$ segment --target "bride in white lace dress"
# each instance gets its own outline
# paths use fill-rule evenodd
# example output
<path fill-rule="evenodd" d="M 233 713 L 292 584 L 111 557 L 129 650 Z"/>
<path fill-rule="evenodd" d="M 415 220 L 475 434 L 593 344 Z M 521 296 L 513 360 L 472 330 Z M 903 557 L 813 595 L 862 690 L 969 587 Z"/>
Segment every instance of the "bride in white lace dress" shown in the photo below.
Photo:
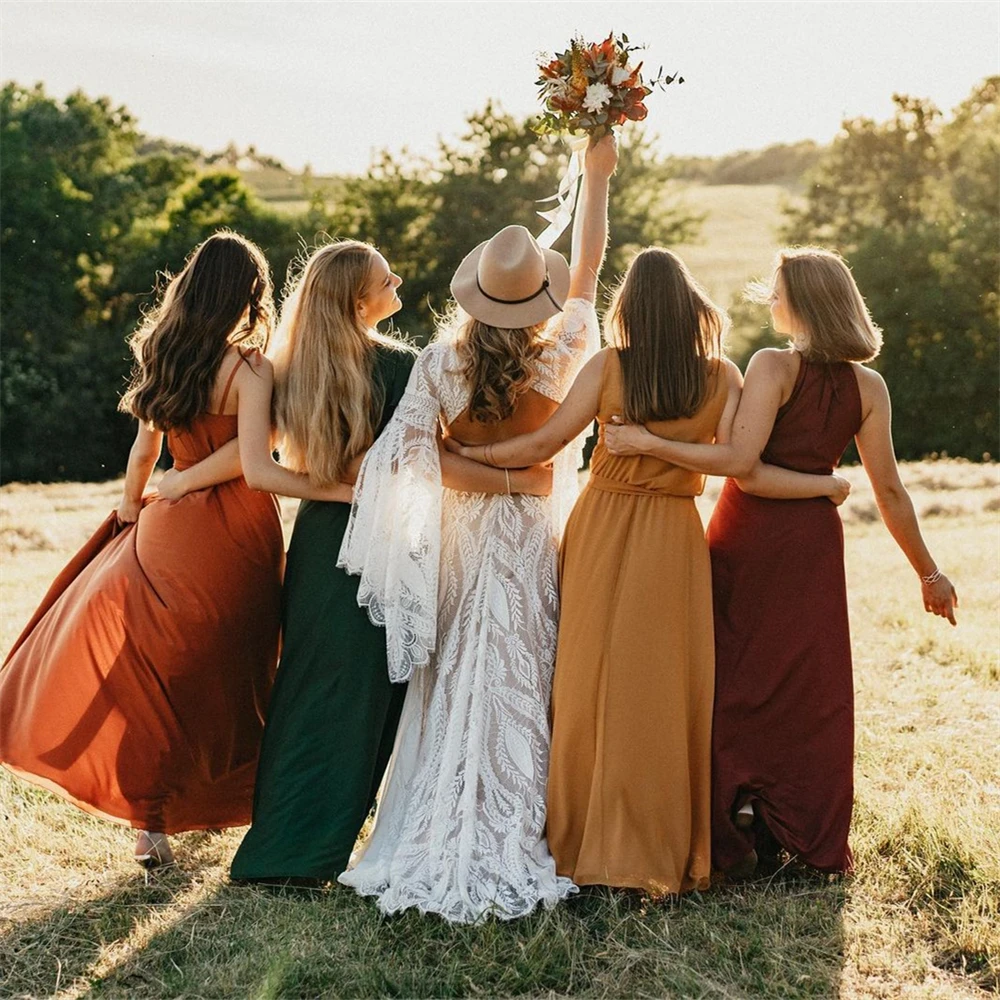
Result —
<path fill-rule="evenodd" d="M 412 907 L 461 923 L 492 915 L 511 920 L 577 891 L 570 879 L 558 877 L 544 835 L 549 739 L 548 715 L 558 616 L 556 561 L 559 534 L 576 496 L 582 439 L 559 454 L 553 473 L 553 496 L 471 494 L 441 488 L 438 439 L 442 432 L 464 442 L 490 443 L 540 426 L 562 401 L 581 366 L 599 347 L 599 327 L 593 303 L 606 240 L 608 182 L 618 160 L 614 140 L 607 137 L 589 148 L 574 236 L 573 269 L 555 252 L 541 250 L 524 227 L 510 226 L 469 254 L 452 279 L 452 294 L 467 315 L 452 336 L 441 337 L 421 354 L 393 419 L 366 457 L 355 488 L 355 501 L 338 564 L 361 576 L 359 601 L 386 630 L 390 676 L 410 683 L 372 833 L 340 881 L 376 899 L 386 914 Z"/>

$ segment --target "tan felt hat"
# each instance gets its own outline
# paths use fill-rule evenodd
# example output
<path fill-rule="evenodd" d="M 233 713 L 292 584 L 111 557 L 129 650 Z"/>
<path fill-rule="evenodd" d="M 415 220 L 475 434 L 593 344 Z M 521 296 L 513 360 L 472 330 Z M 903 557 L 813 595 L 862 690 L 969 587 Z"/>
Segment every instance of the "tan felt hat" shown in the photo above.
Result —
<path fill-rule="evenodd" d="M 531 327 L 561 312 L 568 293 L 570 278 L 569 268 L 563 256 L 555 250 L 543 250 L 524 226 L 514 225 L 503 229 L 469 253 L 456 270 L 450 286 L 455 300 L 470 316 L 489 325 L 509 329 Z"/>

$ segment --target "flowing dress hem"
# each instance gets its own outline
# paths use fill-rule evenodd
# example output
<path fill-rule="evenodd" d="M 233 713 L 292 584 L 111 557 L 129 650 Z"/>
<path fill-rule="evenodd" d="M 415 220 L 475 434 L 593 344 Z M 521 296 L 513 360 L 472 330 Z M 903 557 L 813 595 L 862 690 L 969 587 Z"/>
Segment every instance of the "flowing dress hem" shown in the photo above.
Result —
<path fill-rule="evenodd" d="M 0 761 L 0 766 L 26 782 L 54 794 L 63 800 L 89 814 L 117 825 L 134 829 L 173 835 L 186 832 L 232 828 L 250 825 L 249 810 L 237 818 L 219 818 L 192 824 L 183 824 L 176 826 L 158 821 L 146 821 L 140 818 L 120 816 L 103 810 L 87 801 L 78 798 L 71 792 L 52 779 L 31 772 L 5 761 Z"/>
<path fill-rule="evenodd" d="M 525 905 L 512 910 L 504 908 L 494 901 L 485 902 L 480 908 L 472 909 L 464 905 L 460 914 L 455 914 L 453 908 L 422 897 L 407 886 L 390 888 L 384 879 L 373 878 L 351 879 L 352 871 L 347 871 L 336 880 L 364 897 L 375 897 L 375 902 L 381 912 L 388 916 L 400 913 L 408 909 L 417 909 L 422 915 L 433 914 L 451 923 L 468 924 L 480 923 L 491 916 L 504 921 L 519 919 L 532 913 L 541 905 L 544 909 L 551 909 L 580 890 L 569 878 L 556 876 L 551 891 L 538 894 Z"/>
<path fill-rule="evenodd" d="M 675 879 L 665 879 L 661 880 L 647 876 L 586 873 L 577 872 L 570 876 L 576 885 L 602 885 L 614 888 L 639 889 L 660 896 L 678 896 L 694 891 L 706 891 L 710 884 L 710 876 L 706 875 L 695 878 L 688 877 L 682 880 L 678 889 Z"/>

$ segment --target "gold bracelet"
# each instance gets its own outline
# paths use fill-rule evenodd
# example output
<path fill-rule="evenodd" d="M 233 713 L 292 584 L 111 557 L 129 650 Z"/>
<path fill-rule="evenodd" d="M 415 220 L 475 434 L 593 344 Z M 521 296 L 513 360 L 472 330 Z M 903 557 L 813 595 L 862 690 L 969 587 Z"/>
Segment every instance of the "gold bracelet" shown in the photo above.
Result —
<path fill-rule="evenodd" d="M 492 467 L 496 467 L 492 457 L 492 452 L 493 444 L 491 443 L 484 446 L 483 451 L 483 459 L 486 464 Z"/>
<path fill-rule="evenodd" d="M 932 585 L 938 581 L 943 575 L 939 568 L 936 568 L 931 574 L 925 575 L 921 575 L 921 580 L 924 585 Z"/>
<path fill-rule="evenodd" d="M 511 495 L 511 491 L 510 474 L 508 469 L 504 468 L 506 483 L 507 495 Z"/>

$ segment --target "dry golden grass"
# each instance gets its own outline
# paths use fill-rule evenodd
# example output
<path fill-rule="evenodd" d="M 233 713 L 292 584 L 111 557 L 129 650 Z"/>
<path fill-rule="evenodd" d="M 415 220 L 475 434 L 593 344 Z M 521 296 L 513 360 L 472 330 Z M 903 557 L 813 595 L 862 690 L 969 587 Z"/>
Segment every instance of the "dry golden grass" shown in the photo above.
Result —
<path fill-rule="evenodd" d="M 177 837 L 178 868 L 146 880 L 130 861 L 131 836 L 1 772 L 0 781 L 0 997 L 102 997 L 521 996 L 780 998 L 972 998 L 1000 986 L 1000 783 L 996 745 L 1000 727 L 1000 495 L 997 466 L 945 460 L 910 464 L 902 468 L 931 548 L 961 593 L 959 628 L 923 613 L 914 575 L 880 523 L 861 469 L 845 470 L 856 489 L 844 509 L 857 693 L 857 788 L 853 841 L 858 872 L 850 878 L 830 879 L 788 869 L 753 884 L 717 887 L 669 906 L 606 891 L 514 923 L 457 928 L 414 914 L 384 921 L 368 902 L 337 888 L 303 900 L 228 886 L 225 873 L 241 831 Z M 0 490 L 0 643 L 8 648 L 54 574 L 115 503 L 121 483 L 6 487 Z M 714 480 L 700 505 L 707 516 L 720 485 Z"/>

